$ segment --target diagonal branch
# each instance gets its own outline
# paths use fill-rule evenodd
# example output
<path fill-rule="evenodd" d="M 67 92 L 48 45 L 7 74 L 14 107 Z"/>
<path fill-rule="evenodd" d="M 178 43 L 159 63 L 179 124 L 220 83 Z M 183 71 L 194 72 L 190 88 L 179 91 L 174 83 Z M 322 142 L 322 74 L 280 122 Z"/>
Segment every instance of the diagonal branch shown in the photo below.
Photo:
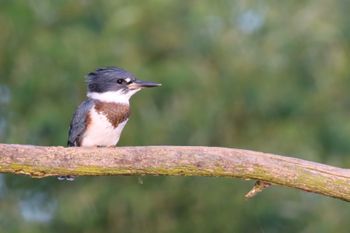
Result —
<path fill-rule="evenodd" d="M 79 148 L 49 147 L 7 144 L 0 144 L 0 172 L 4 173 L 23 174 L 38 178 L 50 176 L 67 175 L 74 175 L 78 176 L 91 175 L 154 175 L 183 176 L 207 176 L 234 177 L 246 179 L 255 179 L 267 182 L 300 189 L 344 200 L 350 202 L 350 169 L 344 169 L 299 159 L 266 153 L 237 149 L 210 147 L 159 146 L 100 148 Z"/>

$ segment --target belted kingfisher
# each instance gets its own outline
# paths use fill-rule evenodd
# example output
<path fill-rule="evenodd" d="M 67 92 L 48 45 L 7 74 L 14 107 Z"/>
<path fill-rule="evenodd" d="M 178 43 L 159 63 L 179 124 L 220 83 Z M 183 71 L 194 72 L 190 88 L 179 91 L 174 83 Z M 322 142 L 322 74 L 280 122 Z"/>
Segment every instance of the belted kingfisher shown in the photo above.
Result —
<path fill-rule="evenodd" d="M 127 71 L 116 67 L 107 67 L 105 68 L 100 68 L 92 72 L 87 75 L 87 87 L 88 85 L 87 99 L 79 105 L 74 114 L 69 129 L 68 146 L 72 147 L 115 146 L 118 142 L 122 131 L 128 120 L 130 113 L 129 101 L 130 97 L 143 88 L 154 87 L 162 85 L 160 83 L 138 80 L 134 75 Z M 63 179 L 71 180 L 75 177 L 69 176 L 58 178 Z"/>

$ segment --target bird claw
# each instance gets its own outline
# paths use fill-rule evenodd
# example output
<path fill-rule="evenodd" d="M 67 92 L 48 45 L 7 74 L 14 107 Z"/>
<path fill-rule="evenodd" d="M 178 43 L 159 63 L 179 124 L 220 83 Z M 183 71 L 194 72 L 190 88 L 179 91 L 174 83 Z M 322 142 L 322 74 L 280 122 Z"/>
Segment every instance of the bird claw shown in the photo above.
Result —
<path fill-rule="evenodd" d="M 75 177 L 76 176 L 67 175 L 69 176 L 59 176 L 56 178 L 60 181 L 65 181 L 63 180 L 70 181 L 74 181 Z"/>

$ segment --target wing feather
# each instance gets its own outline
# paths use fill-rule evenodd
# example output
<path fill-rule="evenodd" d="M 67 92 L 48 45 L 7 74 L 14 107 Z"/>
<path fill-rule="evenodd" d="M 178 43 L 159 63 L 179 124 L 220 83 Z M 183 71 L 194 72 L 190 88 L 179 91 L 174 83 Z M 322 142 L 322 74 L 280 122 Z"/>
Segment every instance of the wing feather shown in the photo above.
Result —
<path fill-rule="evenodd" d="M 72 147 L 76 146 L 80 146 L 81 138 L 86 128 L 89 110 L 93 107 L 94 103 L 91 99 L 87 99 L 79 105 L 79 106 L 76 110 L 71 121 L 68 138 L 67 146 Z"/>

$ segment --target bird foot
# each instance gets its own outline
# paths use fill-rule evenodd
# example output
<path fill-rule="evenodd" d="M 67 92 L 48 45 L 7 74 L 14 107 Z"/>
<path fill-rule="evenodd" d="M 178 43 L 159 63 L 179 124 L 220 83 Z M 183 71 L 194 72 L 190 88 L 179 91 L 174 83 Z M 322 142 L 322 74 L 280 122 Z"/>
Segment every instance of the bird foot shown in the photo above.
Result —
<path fill-rule="evenodd" d="M 74 181 L 75 177 L 76 176 L 67 175 L 69 176 L 59 176 L 56 178 L 60 181 L 65 181 L 63 180 L 70 181 Z"/>

